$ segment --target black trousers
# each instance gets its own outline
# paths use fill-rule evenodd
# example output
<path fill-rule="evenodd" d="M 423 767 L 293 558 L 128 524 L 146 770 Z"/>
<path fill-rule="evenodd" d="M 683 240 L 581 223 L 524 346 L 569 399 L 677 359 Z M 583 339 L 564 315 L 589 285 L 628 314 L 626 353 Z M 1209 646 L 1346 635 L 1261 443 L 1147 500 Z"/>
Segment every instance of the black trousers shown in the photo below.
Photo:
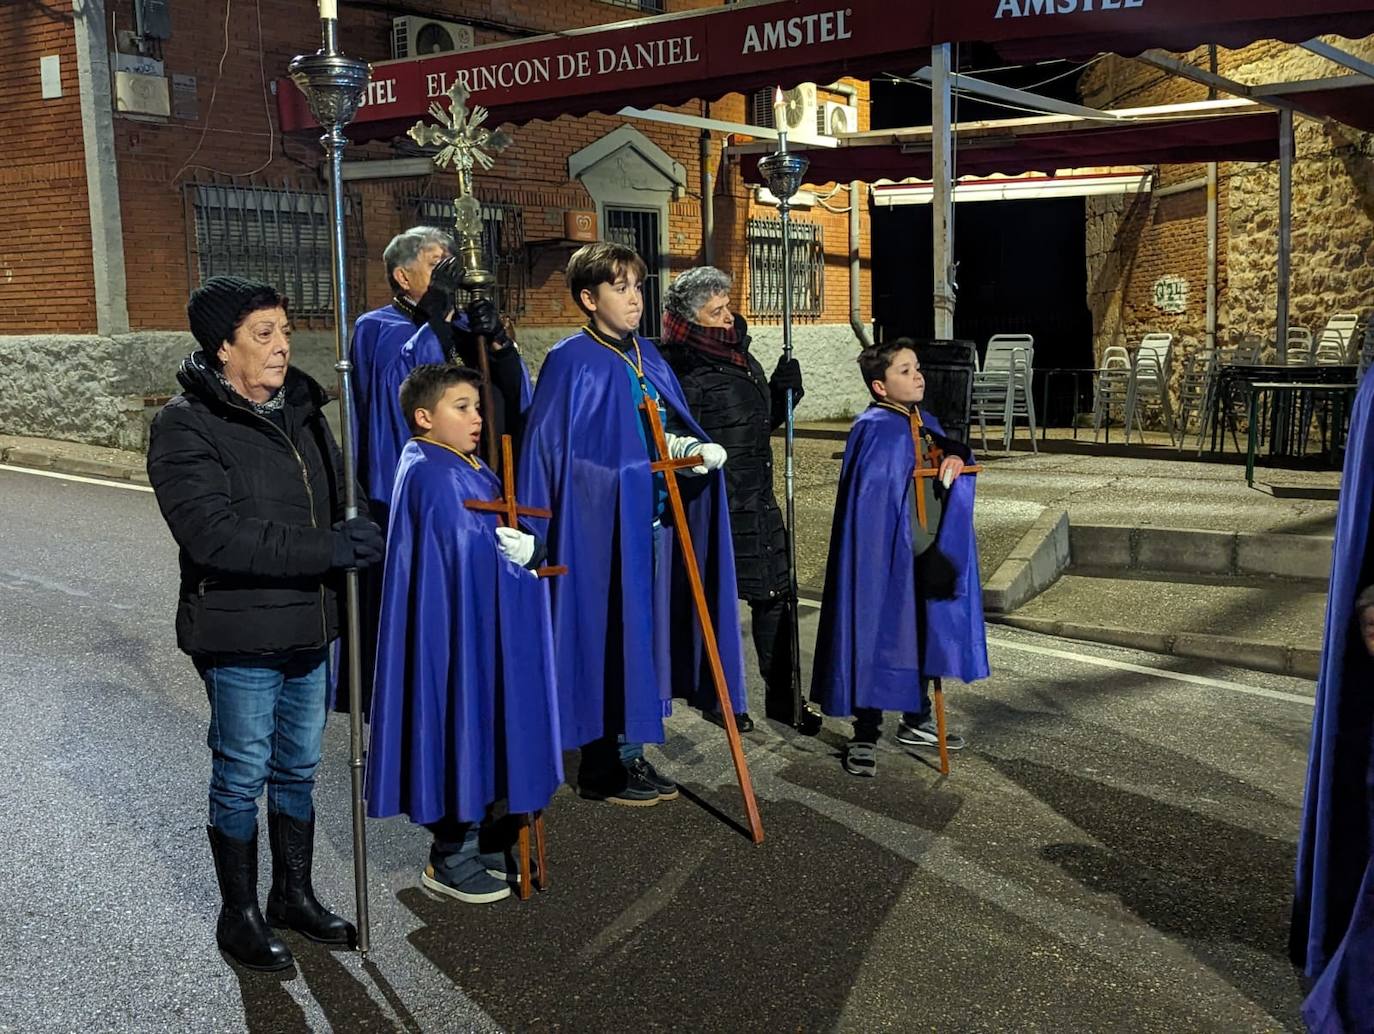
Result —
<path fill-rule="evenodd" d="M 760 601 L 749 601 L 752 635 L 759 663 L 759 669 L 766 687 L 765 706 L 767 715 L 791 721 L 794 704 L 792 681 L 792 623 L 790 601 L 784 597 Z"/>
<path fill-rule="evenodd" d="M 876 708 L 855 708 L 855 715 L 853 741 L 857 742 L 870 743 L 878 740 L 883 720 L 883 711 Z M 903 712 L 902 721 L 910 726 L 916 726 L 931 713 L 930 680 L 922 678 L 921 683 L 921 710 L 917 712 Z"/>

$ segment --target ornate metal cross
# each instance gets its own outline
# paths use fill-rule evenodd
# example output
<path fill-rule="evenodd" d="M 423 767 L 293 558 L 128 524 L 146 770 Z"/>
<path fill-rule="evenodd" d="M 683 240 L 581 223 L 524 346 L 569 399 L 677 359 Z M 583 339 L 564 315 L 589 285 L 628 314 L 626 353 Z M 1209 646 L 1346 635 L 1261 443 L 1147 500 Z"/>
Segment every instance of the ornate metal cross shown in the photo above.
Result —
<path fill-rule="evenodd" d="M 446 93 L 450 103 L 447 113 L 438 101 L 431 103 L 429 112 L 439 125 L 417 122 L 407 133 L 419 146 L 441 146 L 441 150 L 432 158 L 437 167 L 453 169 L 458 179 L 458 196 L 455 200 L 455 228 L 461 238 L 480 239 L 482 228 L 480 205 L 473 193 L 472 173 L 475 165 L 487 171 L 495 165 L 495 156 L 511 144 L 512 138 L 503 130 L 484 127 L 489 113 L 482 105 L 474 105 L 470 111 L 466 105 L 471 92 L 458 80 Z"/>

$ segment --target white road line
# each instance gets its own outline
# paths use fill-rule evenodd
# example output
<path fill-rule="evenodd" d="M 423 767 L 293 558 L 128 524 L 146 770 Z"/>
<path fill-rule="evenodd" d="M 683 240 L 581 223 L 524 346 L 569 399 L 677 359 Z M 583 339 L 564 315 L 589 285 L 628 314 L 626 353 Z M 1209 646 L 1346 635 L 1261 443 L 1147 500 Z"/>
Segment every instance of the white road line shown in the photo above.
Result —
<path fill-rule="evenodd" d="M 51 471 L 0 464 L 0 471 L 21 473 L 62 480 L 142 492 L 153 492 L 152 488 L 148 486 L 97 478 L 74 475 Z"/>
<path fill-rule="evenodd" d="M 1314 698 L 1225 680 L 1178 672 L 1065 650 L 1006 640 L 995 636 L 988 636 L 990 646 L 1076 661 L 1087 664 L 1146 675 L 1163 679 L 1300 704 L 1310 708 L 1314 706 Z"/>
<path fill-rule="evenodd" d="M 1126 671 L 1189 684 L 1300 704 L 1310 708 L 1315 706 L 1314 698 L 1240 683 L 1135 664 L 1068 650 L 1039 646 L 1027 643 L 1010 641 L 990 634 L 987 641 L 991 646 L 1043 655 L 1122 671 Z M 820 603 L 802 597 L 799 602 L 804 607 L 820 609 Z"/>

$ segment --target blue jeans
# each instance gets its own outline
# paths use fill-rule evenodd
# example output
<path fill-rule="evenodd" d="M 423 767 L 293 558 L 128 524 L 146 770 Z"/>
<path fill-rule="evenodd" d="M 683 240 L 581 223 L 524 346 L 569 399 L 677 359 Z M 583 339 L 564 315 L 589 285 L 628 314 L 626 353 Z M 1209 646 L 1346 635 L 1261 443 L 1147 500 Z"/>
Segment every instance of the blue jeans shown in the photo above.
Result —
<path fill-rule="evenodd" d="M 197 663 L 211 707 L 207 743 L 213 756 L 209 792 L 209 822 L 215 829 L 234 839 L 245 840 L 252 838 L 257 824 L 258 800 L 266 784 L 269 809 L 306 822 L 313 816 L 312 796 L 326 716 L 326 650 L 320 649 L 232 664 Z"/>

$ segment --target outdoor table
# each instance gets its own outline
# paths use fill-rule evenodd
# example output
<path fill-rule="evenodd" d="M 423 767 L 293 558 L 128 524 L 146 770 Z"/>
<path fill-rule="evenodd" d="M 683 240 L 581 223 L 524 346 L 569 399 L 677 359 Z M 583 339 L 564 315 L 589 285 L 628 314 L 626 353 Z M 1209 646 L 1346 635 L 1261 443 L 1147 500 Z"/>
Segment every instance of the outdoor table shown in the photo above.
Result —
<path fill-rule="evenodd" d="M 1049 404 L 1051 383 L 1054 379 L 1066 376 L 1073 377 L 1073 394 L 1071 423 L 1074 441 L 1078 438 L 1078 418 L 1080 414 L 1081 386 L 1081 378 L 1086 375 L 1094 379 L 1099 371 L 1094 368 L 1051 368 L 1034 371 L 1042 377 L 1040 410 L 1038 415 L 1040 422 L 1041 438 L 1042 442 L 1046 440 L 1049 421 Z"/>
<path fill-rule="evenodd" d="M 1270 456 L 1294 455 L 1290 448 L 1295 437 L 1301 442 L 1301 428 L 1293 428 L 1291 418 L 1292 407 L 1279 405 L 1279 397 L 1286 394 L 1312 398 L 1326 396 L 1335 399 L 1337 410 L 1331 425 L 1331 433 L 1327 451 L 1330 463 L 1335 467 L 1346 418 L 1357 387 L 1356 383 L 1338 383 L 1257 381 L 1248 383 L 1248 430 L 1246 464 L 1246 485 L 1253 488 L 1255 464 L 1259 437 L 1259 397 L 1267 392 L 1275 398 L 1270 410 Z M 1302 413 L 1308 413 L 1307 407 L 1299 407 Z"/>
<path fill-rule="evenodd" d="M 1229 426 L 1238 451 L 1239 447 L 1237 419 L 1238 406 L 1247 405 L 1246 393 L 1249 385 L 1261 382 L 1275 384 L 1300 383 L 1321 385 L 1354 383 L 1357 379 L 1358 368 L 1354 365 L 1271 366 L 1252 363 L 1223 363 L 1217 367 L 1212 395 L 1211 446 L 1213 453 L 1224 449 L 1225 432 Z"/>

